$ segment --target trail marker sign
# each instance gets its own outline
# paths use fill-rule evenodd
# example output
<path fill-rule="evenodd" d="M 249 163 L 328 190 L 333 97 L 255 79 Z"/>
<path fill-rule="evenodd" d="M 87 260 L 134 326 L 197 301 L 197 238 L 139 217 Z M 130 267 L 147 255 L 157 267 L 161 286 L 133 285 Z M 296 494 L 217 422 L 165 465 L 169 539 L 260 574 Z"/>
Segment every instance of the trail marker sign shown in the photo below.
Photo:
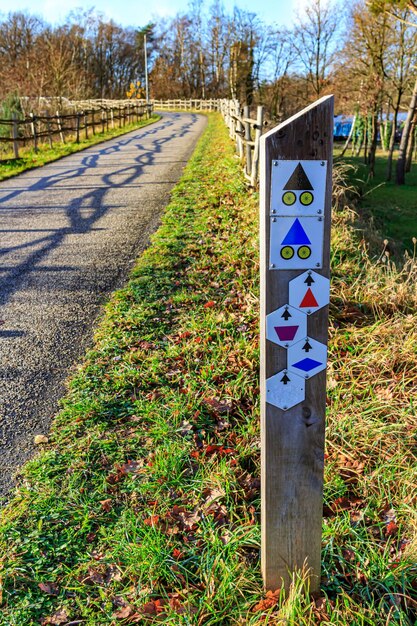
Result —
<path fill-rule="evenodd" d="M 268 340 L 281 346 L 287 348 L 306 336 L 307 332 L 307 315 L 299 310 L 287 305 L 286 305 L 267 315 L 267 326 L 266 331 Z"/>
<path fill-rule="evenodd" d="M 321 99 L 261 137 L 260 199 L 261 249 L 261 478 L 262 575 L 267 589 L 289 588 L 293 573 L 308 565 L 309 591 L 318 591 L 320 579 L 325 408 L 326 404 L 325 375 L 327 356 L 327 341 L 329 285 L 330 229 L 333 116 L 333 96 Z"/>
<path fill-rule="evenodd" d="M 305 397 L 305 382 L 304 378 L 289 372 L 285 369 L 266 380 L 266 386 L 267 402 L 285 411 L 302 402 Z"/>
<path fill-rule="evenodd" d="M 314 271 L 310 270 L 299 275 L 289 282 L 289 305 L 309 315 L 329 304 L 330 292 L 330 280 Z"/>
<path fill-rule="evenodd" d="M 323 257 L 323 240 L 324 224 L 323 217 L 310 216 L 304 217 L 279 217 L 271 217 L 270 240 L 270 269 L 279 269 L 290 270 L 294 269 L 321 268 Z"/>
<path fill-rule="evenodd" d="M 274 160 L 271 178 L 271 215 L 303 216 L 308 215 L 322 215 L 325 197 L 327 164 L 327 160 Z"/>
<path fill-rule="evenodd" d="M 302 340 L 288 349 L 288 370 L 291 372 L 308 379 L 322 371 L 326 368 L 327 358 L 327 349 L 326 345 L 308 337 Z"/>

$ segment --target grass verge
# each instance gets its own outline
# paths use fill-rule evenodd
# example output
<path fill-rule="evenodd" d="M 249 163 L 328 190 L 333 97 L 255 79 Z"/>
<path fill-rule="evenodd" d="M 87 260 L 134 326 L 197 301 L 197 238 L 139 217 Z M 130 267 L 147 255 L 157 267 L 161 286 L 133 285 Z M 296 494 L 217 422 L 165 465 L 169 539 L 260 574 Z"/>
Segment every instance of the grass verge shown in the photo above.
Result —
<path fill-rule="evenodd" d="M 66 137 L 66 144 L 58 143 L 54 143 L 52 149 L 49 144 L 43 143 L 39 144 L 38 151 L 35 152 L 34 148 L 20 148 L 20 159 L 11 158 L 7 160 L 2 160 L 0 164 L 0 181 L 7 179 L 28 170 L 41 166 L 92 146 L 122 135 L 155 122 L 159 120 L 162 116 L 154 114 L 150 118 L 133 123 L 120 128 L 111 129 L 103 133 L 97 133 L 91 136 L 87 139 L 81 139 L 77 144 L 74 137 Z"/>
<path fill-rule="evenodd" d="M 333 246 L 334 287 L 332 307 L 322 593 L 313 599 L 301 596 L 302 574 L 296 576 L 288 598 L 262 591 L 259 562 L 258 290 L 257 243 L 257 196 L 248 192 L 220 116 L 212 114 L 205 133 L 174 192 L 161 226 L 147 252 L 141 257 L 126 288 L 114 294 L 96 334 L 95 344 L 73 380 L 51 435 L 51 444 L 23 469 L 18 492 L 2 513 L 0 528 L 1 624 L 12 626 L 39 624 L 79 624 L 94 625 L 161 623 L 175 625 L 281 624 L 304 625 L 414 625 L 417 617 L 416 541 L 417 421 L 411 388 L 417 375 L 415 353 L 417 335 L 414 303 L 405 302 L 412 290 L 397 292 L 405 277 L 370 260 L 362 233 L 354 228 L 355 214 L 343 206 L 335 211 Z M 367 270 L 374 268 L 368 281 Z"/>
<path fill-rule="evenodd" d="M 390 245 L 393 252 L 414 251 L 413 237 L 417 237 L 417 167 L 415 163 L 410 173 L 406 175 L 406 184 L 401 186 L 396 185 L 393 181 L 386 182 L 387 154 L 379 149 L 376 156 L 375 175 L 372 179 L 368 179 L 368 169 L 363 161 L 363 157 L 344 157 L 344 162 L 355 166 L 355 172 L 351 174 L 351 181 L 359 191 L 361 211 L 368 220 L 372 220 L 374 228 L 390 240 Z M 392 177 L 395 181 L 395 163 L 394 161 Z"/>

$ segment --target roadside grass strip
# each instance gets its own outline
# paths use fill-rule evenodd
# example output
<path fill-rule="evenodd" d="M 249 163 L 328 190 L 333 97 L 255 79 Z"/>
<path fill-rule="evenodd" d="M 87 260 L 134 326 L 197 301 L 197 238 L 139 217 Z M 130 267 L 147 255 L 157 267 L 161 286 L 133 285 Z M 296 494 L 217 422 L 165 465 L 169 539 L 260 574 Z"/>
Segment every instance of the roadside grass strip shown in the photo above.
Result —
<path fill-rule="evenodd" d="M 0 181 L 10 178 L 27 170 L 33 169 L 67 156 L 108 140 L 125 134 L 153 123 L 161 119 L 161 115 L 153 114 L 150 118 L 127 124 L 124 127 L 111 129 L 107 131 L 97 133 L 87 138 L 81 138 L 77 144 L 75 136 L 66 136 L 66 143 L 54 142 L 51 148 L 48 143 L 39 143 L 37 151 L 32 147 L 22 147 L 19 150 L 21 156 L 17 159 L 12 157 L 9 159 L 3 158 L 0 162 Z"/>
<path fill-rule="evenodd" d="M 417 421 L 414 403 L 417 335 L 414 286 L 400 270 L 374 263 L 351 211 L 336 208 L 333 248 L 334 275 L 331 325 L 328 428 L 324 521 L 322 593 L 313 598 L 302 595 L 303 571 L 296 575 L 286 598 L 280 591 L 264 593 L 260 576 L 258 324 L 258 196 L 248 191 L 221 117 L 213 113 L 147 251 L 141 256 L 126 287 L 114 294 L 96 332 L 95 343 L 69 384 L 69 389 L 44 451 L 22 469 L 16 494 L 2 512 L 0 527 L 0 625 L 64 624 L 107 625 L 120 624 L 221 625 L 308 624 L 385 626 L 415 624 L 417 617 L 416 539 Z"/>

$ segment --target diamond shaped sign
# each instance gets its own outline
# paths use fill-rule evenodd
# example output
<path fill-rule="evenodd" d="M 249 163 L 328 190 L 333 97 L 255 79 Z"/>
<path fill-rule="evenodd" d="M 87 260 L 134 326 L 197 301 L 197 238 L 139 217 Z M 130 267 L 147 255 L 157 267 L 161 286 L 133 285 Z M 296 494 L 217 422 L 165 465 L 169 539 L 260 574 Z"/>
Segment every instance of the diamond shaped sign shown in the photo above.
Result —
<path fill-rule="evenodd" d="M 289 304 L 297 309 L 305 313 L 310 314 L 329 304 L 330 290 L 330 283 L 329 279 L 311 270 L 306 271 L 289 282 Z"/>
<path fill-rule="evenodd" d="M 305 382 L 303 378 L 286 370 L 282 370 L 277 374 L 271 377 L 266 380 L 266 401 L 271 404 L 285 411 L 304 401 L 305 397 Z"/>
<path fill-rule="evenodd" d="M 294 373 L 305 378 L 310 378 L 326 368 L 327 362 L 327 346 L 313 339 L 307 337 L 302 340 L 288 349 L 288 361 L 287 363 L 289 372 Z"/>
<path fill-rule="evenodd" d="M 296 343 L 306 336 L 307 332 L 307 318 L 306 314 L 288 305 L 284 305 L 266 316 L 266 335 L 268 340 L 285 348 Z"/>

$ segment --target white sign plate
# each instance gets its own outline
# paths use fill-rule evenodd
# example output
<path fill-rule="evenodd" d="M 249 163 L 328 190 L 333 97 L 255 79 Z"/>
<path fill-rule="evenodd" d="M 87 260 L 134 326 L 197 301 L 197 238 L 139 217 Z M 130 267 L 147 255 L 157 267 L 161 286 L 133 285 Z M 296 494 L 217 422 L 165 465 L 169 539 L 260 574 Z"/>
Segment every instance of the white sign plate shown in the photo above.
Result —
<path fill-rule="evenodd" d="M 309 315 L 329 304 L 330 292 L 330 282 L 328 278 L 322 276 L 311 270 L 310 270 L 298 276 L 289 282 L 289 304 L 299 310 Z"/>
<path fill-rule="evenodd" d="M 306 337 L 301 341 L 289 348 L 287 354 L 288 358 L 287 365 L 289 372 L 294 373 L 305 378 L 310 378 L 326 368 L 327 360 L 327 346 L 313 339 Z"/>
<path fill-rule="evenodd" d="M 298 161 L 294 160 L 277 160 L 272 162 L 271 191 L 271 215 L 301 216 L 324 215 L 326 183 L 327 161 L 317 160 Z"/>
<path fill-rule="evenodd" d="M 305 382 L 303 378 L 286 370 L 282 370 L 277 374 L 271 377 L 266 380 L 266 401 L 271 404 L 283 410 L 287 410 L 305 400 Z"/>
<path fill-rule="evenodd" d="M 299 310 L 295 309 L 287 305 L 285 305 L 266 316 L 266 335 L 268 340 L 281 346 L 287 348 L 291 345 L 295 344 L 307 335 L 307 315 Z"/>
<path fill-rule="evenodd" d="M 278 217 L 271 217 L 270 242 L 270 269 L 277 269 L 284 270 L 321 268 L 323 256 L 324 222 L 322 217 Z"/>

